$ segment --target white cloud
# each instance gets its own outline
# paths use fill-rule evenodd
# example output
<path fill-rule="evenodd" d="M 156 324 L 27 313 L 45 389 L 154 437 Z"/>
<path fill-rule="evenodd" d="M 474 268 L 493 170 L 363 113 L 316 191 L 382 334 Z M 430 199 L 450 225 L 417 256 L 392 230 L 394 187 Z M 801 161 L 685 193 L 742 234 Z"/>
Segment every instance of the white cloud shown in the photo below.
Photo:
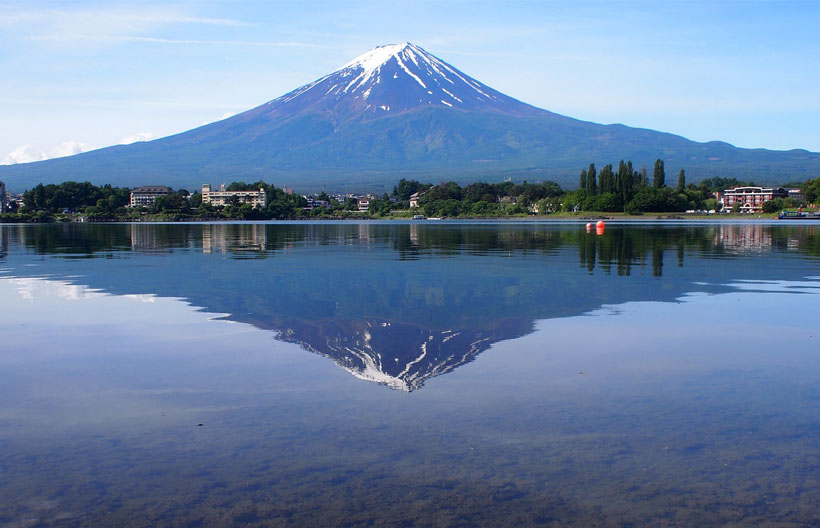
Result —
<path fill-rule="evenodd" d="M 224 112 L 220 117 L 215 120 L 211 121 L 206 121 L 202 122 L 200 126 L 204 126 L 209 124 L 233 117 L 235 115 L 237 115 L 237 112 Z"/>
<path fill-rule="evenodd" d="M 96 148 L 86 143 L 75 140 L 68 140 L 53 146 L 46 150 L 41 149 L 27 143 L 16 148 L 7 154 L 0 163 L 0 165 L 7 165 L 40 161 L 48 159 L 69 156 L 92 150 Z"/>
<path fill-rule="evenodd" d="M 93 150 L 93 147 L 86 143 L 73 140 L 69 140 L 54 146 L 49 149 L 46 154 L 47 159 L 62 157 L 78 154 L 89 150 Z"/>
<path fill-rule="evenodd" d="M 119 144 L 126 145 L 137 142 L 149 141 L 155 138 L 151 132 L 141 132 L 136 134 L 122 138 L 119 142 Z"/>
<path fill-rule="evenodd" d="M 31 144 L 27 143 L 16 148 L 7 154 L 0 164 L 5 165 L 38 161 L 45 159 L 45 154 L 40 150 L 34 147 Z"/>

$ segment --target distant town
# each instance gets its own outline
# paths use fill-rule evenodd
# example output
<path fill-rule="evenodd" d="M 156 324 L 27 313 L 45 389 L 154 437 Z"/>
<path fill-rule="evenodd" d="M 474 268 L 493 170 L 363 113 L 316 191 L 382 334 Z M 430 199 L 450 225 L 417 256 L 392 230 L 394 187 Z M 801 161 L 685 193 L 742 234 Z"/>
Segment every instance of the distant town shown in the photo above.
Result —
<path fill-rule="evenodd" d="M 515 183 L 508 181 L 497 183 L 476 182 L 463 187 L 454 182 L 430 183 L 401 179 L 389 194 L 322 193 L 302 195 L 285 186 L 276 186 L 260 181 L 252 183 L 236 182 L 212 186 L 209 182 L 192 192 L 163 185 L 144 185 L 132 189 L 73 182 L 37 186 L 20 194 L 7 194 L 5 185 L 0 181 L 0 217 L 4 222 L 98 221 L 268 220 L 273 219 L 476 218 L 614 213 L 637 215 L 648 213 L 670 213 L 694 215 L 741 214 L 772 214 L 791 209 L 813 210 L 820 193 L 820 178 L 781 186 L 762 186 L 729 178 L 713 178 L 696 183 L 686 184 L 685 172 L 681 169 L 675 186 L 667 186 L 663 160 L 657 160 L 651 179 L 646 168 L 634 170 L 630 162 L 621 162 L 616 170 L 609 164 L 598 171 L 593 163 L 580 172 L 578 189 L 566 191 L 555 182 Z"/>

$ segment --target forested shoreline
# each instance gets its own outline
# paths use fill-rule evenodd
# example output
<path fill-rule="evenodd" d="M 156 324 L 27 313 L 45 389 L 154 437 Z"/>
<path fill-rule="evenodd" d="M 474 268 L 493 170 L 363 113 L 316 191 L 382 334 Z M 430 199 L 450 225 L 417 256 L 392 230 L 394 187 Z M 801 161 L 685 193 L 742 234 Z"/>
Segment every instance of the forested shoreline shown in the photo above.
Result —
<path fill-rule="evenodd" d="M 317 195 L 297 195 L 262 181 L 250 183 L 234 182 L 227 186 L 227 191 L 265 190 L 265 207 L 254 206 L 239 199 L 230 199 L 226 205 L 215 206 L 205 202 L 199 192 L 190 193 L 186 190 L 173 190 L 157 198 L 152 206 L 129 208 L 130 189 L 108 185 L 96 186 L 88 182 L 65 182 L 60 184 L 38 185 L 22 194 L 22 203 L 9 203 L 10 212 L 0 215 L 1 222 L 99 221 L 172 221 L 401 218 L 422 214 L 427 217 L 468 218 L 494 218 L 563 213 L 602 212 L 635 215 L 646 213 L 672 213 L 692 210 L 719 211 L 721 206 L 714 194 L 731 187 L 755 184 L 730 178 L 714 178 L 687 185 L 685 171 L 681 169 L 673 187 L 667 186 L 664 161 L 657 159 L 650 179 L 647 168 L 634 169 L 631 161 L 620 161 L 616 170 L 611 163 L 598 170 L 594 163 L 580 171 L 578 189 L 565 191 L 556 182 L 516 183 L 509 181 L 498 183 L 475 182 L 463 187 L 453 181 L 436 184 L 401 179 L 390 193 L 379 196 L 362 195 L 331 196 L 324 192 Z M 764 212 L 771 213 L 787 208 L 814 203 L 820 195 L 820 177 L 807 181 L 785 185 L 801 188 L 805 203 L 780 198 L 764 203 Z"/>

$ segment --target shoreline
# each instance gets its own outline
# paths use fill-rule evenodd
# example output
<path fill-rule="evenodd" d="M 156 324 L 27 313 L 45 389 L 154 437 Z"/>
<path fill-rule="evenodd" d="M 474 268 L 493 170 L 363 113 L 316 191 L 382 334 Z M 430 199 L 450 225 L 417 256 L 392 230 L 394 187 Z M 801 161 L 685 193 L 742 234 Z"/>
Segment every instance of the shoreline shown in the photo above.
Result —
<path fill-rule="evenodd" d="M 0 219 L 0 225 L 49 224 L 224 224 L 265 224 L 288 223 L 362 223 L 367 222 L 433 224 L 441 222 L 451 223 L 466 222 L 533 223 L 576 223 L 580 224 L 602 220 L 606 222 L 623 223 L 685 223 L 689 222 L 704 223 L 755 223 L 784 222 L 788 224 L 814 223 L 816 220 L 779 220 L 776 214 L 744 215 L 735 214 L 727 215 L 683 215 L 671 213 L 647 215 L 621 215 L 599 214 L 584 215 L 560 214 L 540 216 L 470 217 L 436 218 L 414 219 L 410 217 L 369 217 L 325 218 L 253 219 L 240 219 L 216 218 L 210 219 L 188 218 L 173 218 L 92 220 L 60 218 L 26 220 L 5 218 Z"/>

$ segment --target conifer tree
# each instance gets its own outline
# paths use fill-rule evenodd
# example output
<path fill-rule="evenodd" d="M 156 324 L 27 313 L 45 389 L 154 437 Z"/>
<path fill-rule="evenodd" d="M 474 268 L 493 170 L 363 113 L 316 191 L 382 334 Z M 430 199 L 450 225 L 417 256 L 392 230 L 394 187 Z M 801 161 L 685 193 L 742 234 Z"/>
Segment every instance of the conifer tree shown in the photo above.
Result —
<path fill-rule="evenodd" d="M 582 169 L 579 180 L 579 189 L 584 190 L 586 190 L 587 186 L 587 173 L 586 169 Z"/>
<path fill-rule="evenodd" d="M 677 186 L 677 191 L 679 192 L 683 192 L 685 188 L 685 174 L 684 169 L 681 169 L 679 175 Z"/>

